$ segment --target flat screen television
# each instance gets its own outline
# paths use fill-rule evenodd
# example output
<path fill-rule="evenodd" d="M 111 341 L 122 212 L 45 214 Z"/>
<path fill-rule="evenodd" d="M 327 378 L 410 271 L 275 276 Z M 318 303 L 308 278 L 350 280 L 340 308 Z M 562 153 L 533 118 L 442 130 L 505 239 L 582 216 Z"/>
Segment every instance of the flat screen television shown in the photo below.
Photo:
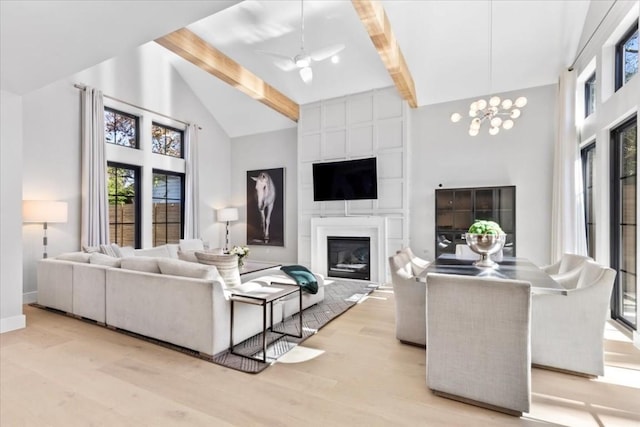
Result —
<path fill-rule="evenodd" d="M 312 165 L 313 171 L 313 181 L 314 201 L 360 200 L 373 199 L 377 199 L 377 168 L 376 157 L 370 158 L 320 163 L 315 163 Z"/>

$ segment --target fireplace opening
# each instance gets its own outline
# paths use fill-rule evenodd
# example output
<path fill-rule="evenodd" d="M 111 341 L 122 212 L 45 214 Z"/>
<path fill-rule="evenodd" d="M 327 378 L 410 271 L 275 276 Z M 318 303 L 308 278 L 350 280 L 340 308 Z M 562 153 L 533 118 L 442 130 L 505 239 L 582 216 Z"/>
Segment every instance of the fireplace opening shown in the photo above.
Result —
<path fill-rule="evenodd" d="M 328 277 L 348 278 L 363 280 L 370 280 L 370 237 L 345 237 L 327 236 L 327 255 Z"/>

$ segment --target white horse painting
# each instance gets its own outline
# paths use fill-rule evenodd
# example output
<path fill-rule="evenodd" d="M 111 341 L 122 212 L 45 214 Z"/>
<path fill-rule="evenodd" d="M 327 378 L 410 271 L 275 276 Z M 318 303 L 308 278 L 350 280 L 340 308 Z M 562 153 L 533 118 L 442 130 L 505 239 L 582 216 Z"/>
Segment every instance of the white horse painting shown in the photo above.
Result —
<path fill-rule="evenodd" d="M 257 177 L 251 177 L 251 179 L 255 181 L 255 187 L 258 209 L 261 215 L 262 231 L 262 236 L 265 244 L 270 242 L 269 231 L 271 220 L 271 216 L 277 195 L 276 192 L 276 187 L 270 175 L 265 172 L 260 172 Z"/>

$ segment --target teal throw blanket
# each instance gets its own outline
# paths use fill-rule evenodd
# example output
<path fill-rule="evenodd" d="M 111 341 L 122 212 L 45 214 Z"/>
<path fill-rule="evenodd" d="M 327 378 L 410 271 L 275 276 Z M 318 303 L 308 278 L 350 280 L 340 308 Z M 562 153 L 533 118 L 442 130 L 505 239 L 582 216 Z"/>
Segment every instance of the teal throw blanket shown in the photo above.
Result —
<path fill-rule="evenodd" d="M 312 294 L 316 294 L 318 291 L 318 284 L 315 277 L 312 272 L 305 267 L 300 265 L 290 265 L 286 266 L 282 266 L 281 270 L 296 281 L 299 286 L 305 291 Z"/>

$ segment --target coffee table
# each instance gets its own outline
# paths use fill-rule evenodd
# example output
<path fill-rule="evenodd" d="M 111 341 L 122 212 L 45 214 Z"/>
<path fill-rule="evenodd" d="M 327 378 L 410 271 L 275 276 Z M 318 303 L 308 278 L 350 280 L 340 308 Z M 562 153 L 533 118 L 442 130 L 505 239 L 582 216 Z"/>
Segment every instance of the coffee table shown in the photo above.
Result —
<path fill-rule="evenodd" d="M 302 288 L 296 284 L 292 284 L 273 282 L 270 286 L 262 286 L 251 291 L 239 292 L 232 292 L 230 298 L 231 304 L 230 311 L 231 315 L 230 330 L 230 353 L 241 356 L 262 361 L 267 363 L 267 343 L 266 336 L 268 330 L 281 335 L 274 342 L 283 337 L 288 336 L 302 338 L 303 334 L 302 325 Z M 234 351 L 235 345 L 233 341 L 234 317 L 234 303 L 241 303 L 262 306 L 263 310 L 262 352 L 263 352 L 262 358 L 241 354 Z M 277 331 L 273 329 L 273 302 L 277 301 L 294 293 L 298 291 L 299 310 L 298 314 L 299 318 L 299 334 L 292 334 L 284 331 Z M 270 309 L 270 325 L 267 329 L 267 305 Z"/>

